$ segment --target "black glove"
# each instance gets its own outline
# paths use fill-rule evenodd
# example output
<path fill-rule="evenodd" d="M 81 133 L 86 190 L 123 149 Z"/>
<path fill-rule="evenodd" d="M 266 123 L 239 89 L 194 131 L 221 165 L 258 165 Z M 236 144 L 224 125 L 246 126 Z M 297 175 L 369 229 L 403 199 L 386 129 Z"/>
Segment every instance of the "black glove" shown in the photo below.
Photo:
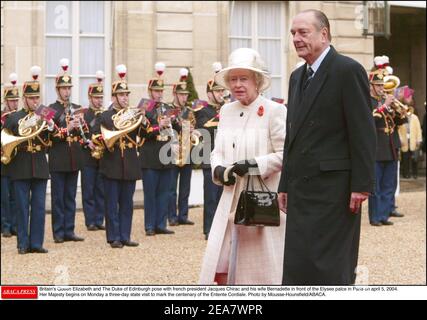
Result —
<path fill-rule="evenodd" d="M 225 174 L 226 168 L 222 166 L 217 166 L 214 170 L 214 175 L 222 184 L 226 186 L 230 186 L 235 184 L 235 178 L 231 170 L 228 172 L 228 176 L 226 179 Z"/>
<path fill-rule="evenodd" d="M 258 166 L 255 160 L 245 160 L 243 161 L 239 161 L 239 162 L 234 164 L 232 170 L 231 168 L 231 172 L 233 172 L 240 176 L 241 177 L 248 173 L 249 169 L 250 168 L 254 168 L 258 167 Z"/>

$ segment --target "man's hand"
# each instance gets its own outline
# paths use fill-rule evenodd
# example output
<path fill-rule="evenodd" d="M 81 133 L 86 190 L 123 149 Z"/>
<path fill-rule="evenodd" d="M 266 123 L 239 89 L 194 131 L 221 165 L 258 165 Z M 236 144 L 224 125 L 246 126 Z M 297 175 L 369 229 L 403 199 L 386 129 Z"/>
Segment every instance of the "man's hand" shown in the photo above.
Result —
<path fill-rule="evenodd" d="M 286 214 L 287 212 L 287 193 L 278 192 L 278 197 L 279 209 Z"/>
<path fill-rule="evenodd" d="M 390 95 L 387 95 L 385 100 L 384 103 L 386 106 L 390 107 L 394 100 L 394 96 Z"/>
<path fill-rule="evenodd" d="M 350 205 L 349 205 L 351 212 L 355 213 L 359 213 L 361 208 L 362 202 L 369 198 L 369 193 L 363 192 L 365 193 L 361 193 L 353 192 L 351 194 Z"/>
<path fill-rule="evenodd" d="M 69 131 L 73 131 L 72 130 L 79 127 L 79 121 L 78 119 L 74 119 L 70 121 L 69 121 L 67 126 L 67 130 Z"/>
<path fill-rule="evenodd" d="M 159 126 L 162 128 L 166 128 L 170 126 L 171 124 L 171 122 L 169 118 L 165 117 L 163 118 L 161 118 L 159 122 Z"/>

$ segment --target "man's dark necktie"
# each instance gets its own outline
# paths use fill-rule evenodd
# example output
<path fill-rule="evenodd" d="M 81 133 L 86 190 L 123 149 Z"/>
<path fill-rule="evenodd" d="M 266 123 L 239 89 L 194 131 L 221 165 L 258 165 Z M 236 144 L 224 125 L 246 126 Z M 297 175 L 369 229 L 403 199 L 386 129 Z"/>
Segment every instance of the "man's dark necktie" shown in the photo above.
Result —
<path fill-rule="evenodd" d="M 313 78 L 314 71 L 313 70 L 310 66 L 306 71 L 303 84 L 303 92 L 305 92 Z"/>

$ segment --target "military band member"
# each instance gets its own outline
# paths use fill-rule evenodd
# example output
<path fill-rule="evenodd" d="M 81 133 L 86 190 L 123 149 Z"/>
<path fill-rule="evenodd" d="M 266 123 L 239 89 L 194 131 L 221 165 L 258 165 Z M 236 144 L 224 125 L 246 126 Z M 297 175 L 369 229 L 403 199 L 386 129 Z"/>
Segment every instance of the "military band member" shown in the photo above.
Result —
<path fill-rule="evenodd" d="M 149 80 L 148 87 L 149 97 L 157 103 L 152 110 L 147 112 L 147 117 L 150 123 L 150 128 L 146 134 L 145 141 L 140 151 L 141 159 L 141 166 L 143 175 L 144 207 L 144 215 L 145 231 L 147 236 L 153 236 L 156 234 L 171 234 L 175 233 L 167 228 L 167 219 L 170 194 L 171 176 L 172 164 L 168 157 L 163 158 L 161 150 L 170 150 L 174 137 L 172 130 L 172 125 L 167 113 L 171 108 L 162 102 L 164 87 L 164 82 L 161 76 L 164 73 L 165 67 L 164 63 L 158 62 L 155 66 L 157 77 Z M 170 152 L 165 155 L 172 156 Z"/>
<path fill-rule="evenodd" d="M 16 198 L 18 235 L 17 239 L 18 243 L 18 254 L 25 254 L 30 252 L 39 253 L 47 253 L 48 251 L 43 246 L 45 222 L 45 204 L 47 181 L 49 177 L 49 170 L 46 155 L 46 150 L 50 144 L 49 135 L 46 129 L 50 130 L 54 129 L 53 121 L 44 121 L 34 112 L 40 105 L 40 83 L 37 81 L 38 72 L 33 73 L 34 81 L 28 81 L 24 83 L 23 90 L 23 109 L 14 113 L 6 120 L 5 127 L 13 136 L 20 137 L 25 136 L 29 138 L 22 142 L 16 147 L 17 153 L 11 160 L 9 169 L 10 177 L 14 182 L 14 186 Z M 41 69 L 37 67 L 32 71 Z"/>
<path fill-rule="evenodd" d="M 202 155 L 200 154 L 202 161 L 201 166 L 203 170 L 204 180 L 204 197 L 203 220 L 203 232 L 207 240 L 209 233 L 211 227 L 215 212 L 222 194 L 223 187 L 214 184 L 212 180 L 210 160 L 210 154 L 214 147 L 215 136 L 219 120 L 219 113 L 220 109 L 224 103 L 224 88 L 216 83 L 212 78 L 207 83 L 206 91 L 209 102 L 208 105 L 199 109 L 195 109 L 196 125 L 196 129 L 202 133 L 203 141 L 203 148 L 201 148 Z M 219 72 L 222 68 L 221 63 L 217 62 L 213 64 L 214 72 Z"/>
<path fill-rule="evenodd" d="M 397 183 L 397 176 L 398 150 L 400 146 L 400 142 L 398 136 L 394 133 L 397 129 L 397 126 L 407 122 L 406 116 L 398 113 L 393 106 L 395 98 L 384 91 L 384 78 L 390 74 L 386 64 L 378 63 L 378 59 L 383 57 L 375 57 L 375 66 L 369 75 L 371 91 L 371 100 L 377 133 L 377 142 L 376 165 L 375 169 L 376 173 L 376 186 L 374 194 L 369 197 L 369 213 L 370 223 L 372 226 L 393 225 L 389 218 L 393 209 L 394 201 L 393 201 Z"/>
<path fill-rule="evenodd" d="M 13 183 L 7 171 L 8 165 L 1 162 L 1 233 L 7 238 L 17 234 L 16 225 L 16 211 L 14 191 Z M 12 85 L 4 87 L 4 109 L 1 115 L 1 130 L 7 118 L 12 114 L 17 111 L 19 103 L 19 92 L 16 85 L 17 79 L 16 73 L 12 73 L 9 77 Z"/>
<path fill-rule="evenodd" d="M 111 139 L 103 135 L 106 148 L 100 162 L 100 170 L 104 177 L 104 183 L 106 219 L 106 237 L 112 248 L 123 248 L 123 246 L 139 246 L 137 242 L 131 241 L 131 232 L 133 212 L 133 197 L 137 180 L 141 179 L 141 172 L 136 149 L 140 146 L 137 142 L 137 136 L 142 137 L 143 133 L 148 125 L 143 111 L 139 111 L 135 108 L 129 108 L 129 92 L 128 85 L 124 78 L 126 74 L 126 67 L 120 64 L 116 69 L 121 79 L 112 83 L 112 95 L 113 107 L 101 114 L 100 125 L 104 133 L 108 130 Z"/>
<path fill-rule="evenodd" d="M 195 223 L 188 219 L 189 204 L 188 203 L 190 192 L 192 170 L 191 155 L 192 146 L 190 137 L 193 131 L 195 123 L 194 113 L 187 105 L 189 93 L 186 81 L 188 74 L 188 69 L 184 68 L 179 71 L 181 75 L 179 82 L 175 83 L 173 87 L 173 98 L 172 107 L 178 111 L 178 114 L 174 121 L 177 127 L 178 141 L 179 141 L 177 153 L 174 159 L 174 166 L 172 170 L 171 194 L 168 219 L 171 226 L 181 225 L 192 225 Z M 178 178 L 179 176 L 178 207 L 177 209 L 177 188 Z"/>
<path fill-rule="evenodd" d="M 49 168 L 51 176 L 51 191 L 52 225 L 53 237 L 55 243 L 62 243 L 65 241 L 81 241 L 85 240 L 75 234 L 76 195 L 79 169 L 81 171 L 83 164 L 83 155 L 82 146 L 83 140 L 82 132 L 87 131 L 87 128 L 82 117 L 82 113 L 78 114 L 81 106 L 70 102 L 72 83 L 72 77 L 67 72 L 69 62 L 68 59 L 61 59 L 60 63 L 64 73 L 58 75 L 55 80 L 56 84 L 57 101 L 49 106 L 56 111 L 54 119 L 55 125 L 55 132 L 52 136 L 52 146 L 49 151 Z"/>
<path fill-rule="evenodd" d="M 89 130 L 83 150 L 84 165 L 81 174 L 82 203 L 86 226 L 89 231 L 105 230 L 103 223 L 105 214 L 104 195 L 104 188 L 103 177 L 99 170 L 99 160 L 102 155 L 100 150 L 92 140 L 92 135 L 96 133 L 94 130 L 100 125 L 97 125 L 100 120 L 101 113 L 103 112 L 103 97 L 104 95 L 102 82 L 105 74 L 101 71 L 97 71 L 96 75 L 98 82 L 89 85 L 88 91 L 89 109 L 84 116 L 84 121 L 88 126 Z"/>

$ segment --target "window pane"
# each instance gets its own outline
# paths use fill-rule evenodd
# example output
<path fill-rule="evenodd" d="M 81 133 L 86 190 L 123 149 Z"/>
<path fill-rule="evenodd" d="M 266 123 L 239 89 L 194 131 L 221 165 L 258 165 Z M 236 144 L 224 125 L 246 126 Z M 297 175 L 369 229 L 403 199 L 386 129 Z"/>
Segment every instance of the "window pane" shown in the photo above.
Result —
<path fill-rule="evenodd" d="M 259 40 L 259 52 L 262 58 L 266 64 L 268 71 L 273 75 L 281 75 L 281 51 L 280 40 Z"/>
<path fill-rule="evenodd" d="M 80 74 L 85 75 L 95 75 L 97 70 L 104 70 L 104 38 L 88 38 L 80 37 Z"/>
<path fill-rule="evenodd" d="M 63 58 L 67 58 L 70 62 L 70 66 L 67 73 L 72 74 L 72 59 L 71 61 L 72 51 L 71 52 L 72 43 L 71 38 L 51 37 L 46 37 L 46 74 L 57 75 L 61 71 L 60 64 L 60 60 Z"/>
<path fill-rule="evenodd" d="M 98 82 L 97 81 L 95 77 L 93 78 L 80 78 L 80 90 L 79 97 L 80 95 L 80 100 L 79 102 L 82 106 L 87 107 L 89 106 L 88 97 L 88 93 L 87 95 L 89 84 Z"/>
<path fill-rule="evenodd" d="M 230 36 L 251 36 L 251 3 L 247 2 L 233 1 L 232 4 L 232 9 L 230 19 Z"/>
<path fill-rule="evenodd" d="M 277 2 L 264 2 L 260 1 L 258 4 L 258 36 L 263 37 L 280 37 L 281 33 L 281 4 Z"/>
<path fill-rule="evenodd" d="M 70 34 L 72 29 L 71 5 L 71 1 L 46 1 L 46 32 L 53 34 Z"/>
<path fill-rule="evenodd" d="M 83 34 L 98 33 L 104 33 L 104 1 L 80 1 L 80 34 L 85 33 Z"/>
<path fill-rule="evenodd" d="M 243 47 L 247 48 L 251 48 L 251 40 L 247 39 L 230 39 L 230 52 L 231 52 L 236 49 L 239 48 Z"/>
<path fill-rule="evenodd" d="M 271 99 L 272 97 L 279 98 L 284 98 L 284 93 L 281 86 L 281 78 L 272 78 L 271 81 L 271 85 L 270 87 L 264 94 L 265 97 Z"/>
<path fill-rule="evenodd" d="M 44 93 L 43 102 L 46 106 L 56 101 L 57 97 L 55 86 L 55 78 L 45 78 L 45 81 L 43 85 L 42 83 L 42 89 L 43 91 L 43 86 L 45 87 L 44 89 Z"/>

